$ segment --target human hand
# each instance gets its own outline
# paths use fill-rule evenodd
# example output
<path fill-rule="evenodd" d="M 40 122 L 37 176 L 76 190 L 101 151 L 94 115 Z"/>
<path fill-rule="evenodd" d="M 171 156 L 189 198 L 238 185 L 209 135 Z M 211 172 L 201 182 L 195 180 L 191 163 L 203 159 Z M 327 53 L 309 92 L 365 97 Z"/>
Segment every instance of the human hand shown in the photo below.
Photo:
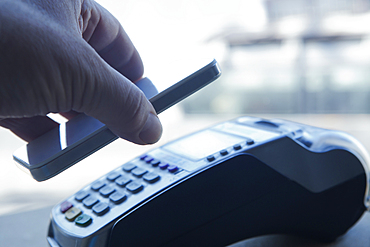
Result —
<path fill-rule="evenodd" d="M 109 12 L 92 0 L 0 0 L 0 126 L 6 127 L 25 140 L 30 141 L 58 125 L 45 115 L 51 113 L 59 113 L 69 119 L 79 113 L 84 113 L 98 119 L 120 137 L 139 144 L 150 144 L 156 142 L 161 136 L 162 128 L 153 107 L 140 90 L 132 83 L 140 79 L 143 73 L 143 65 L 138 53 L 120 24 Z"/>

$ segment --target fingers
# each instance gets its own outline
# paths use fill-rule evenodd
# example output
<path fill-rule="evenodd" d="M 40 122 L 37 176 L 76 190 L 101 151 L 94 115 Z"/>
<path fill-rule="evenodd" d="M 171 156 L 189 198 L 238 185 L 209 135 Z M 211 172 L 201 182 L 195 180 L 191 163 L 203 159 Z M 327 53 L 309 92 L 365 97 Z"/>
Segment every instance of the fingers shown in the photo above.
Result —
<path fill-rule="evenodd" d="M 161 135 L 162 129 L 160 122 L 152 105 L 146 98 L 144 94 L 138 87 L 116 70 L 107 64 L 86 42 L 84 48 L 85 59 L 79 63 L 83 66 L 80 70 L 85 74 L 80 77 L 85 78 L 83 90 L 73 90 L 75 93 L 73 109 L 78 112 L 83 112 L 97 119 L 107 125 L 107 127 L 120 137 L 138 144 L 151 144 L 157 142 Z"/>
<path fill-rule="evenodd" d="M 4 127 L 10 130 L 18 136 L 27 142 L 29 142 L 35 139 L 50 130 L 59 126 L 57 125 L 59 124 L 47 117 L 41 116 L 34 116 L 36 117 L 26 118 L 1 119 L 0 120 L 0 126 Z"/>
<path fill-rule="evenodd" d="M 85 51 L 89 58 L 95 61 L 93 64 L 87 63 L 86 71 L 91 71 L 93 77 L 86 82 L 85 93 L 81 95 L 83 104 L 74 110 L 85 113 L 96 118 L 108 126 L 114 133 L 120 137 L 139 144 L 148 144 L 155 143 L 160 138 L 162 131 L 162 127 L 154 109 L 144 95 L 132 82 L 141 78 L 143 73 L 143 65 L 140 56 L 127 35 L 119 23 L 109 12 L 93 1 L 85 1 L 91 5 L 86 4 L 83 8 L 82 14 L 83 24 L 83 37 L 95 51 Z M 83 77 L 88 79 L 88 75 Z"/>
<path fill-rule="evenodd" d="M 107 63 L 122 74 L 131 81 L 135 81 L 141 78 L 143 73 L 143 65 L 139 54 L 126 33 L 119 23 L 108 11 L 98 4 L 93 1 L 90 6 L 85 6 L 83 18 L 84 18 L 84 23 L 88 22 L 83 31 L 83 37 Z"/>
<path fill-rule="evenodd" d="M 24 45 L 19 41 L 19 46 L 33 56 L 26 56 L 31 62 L 26 61 L 21 63 L 28 66 L 12 66 L 18 71 L 16 76 L 12 74 L 6 81 L 7 85 L 22 85 L 14 86 L 15 90 L 8 90 L 16 95 L 20 101 L 11 100 L 15 104 L 3 103 L 8 108 L 2 114 L 3 118 L 15 117 L 15 119 L 4 119 L 0 121 L 0 125 L 9 129 L 28 142 L 58 125 L 47 117 L 40 117 L 20 118 L 38 115 L 44 115 L 50 112 L 63 112 L 72 110 L 85 113 L 96 118 L 105 124 L 118 136 L 138 144 L 150 144 L 156 142 L 161 136 L 162 128 L 153 107 L 143 94 L 132 82 L 141 78 L 143 73 L 143 66 L 139 55 L 127 35 L 117 21 L 111 14 L 91 0 L 85 0 L 83 4 L 90 3 L 84 10 L 82 27 L 86 41 L 82 39 L 78 32 L 73 32 L 74 27 L 66 25 L 49 25 L 45 22 L 41 22 L 45 25 L 38 25 L 38 21 L 34 20 L 33 30 L 27 26 L 23 31 L 31 37 L 27 42 L 34 45 Z M 69 112 L 61 114 L 68 118 L 73 117 L 74 113 Z M 14 64 L 17 65 L 19 61 L 24 61 L 18 56 Z M 38 49 L 29 49 L 34 46 Z M 19 24 L 20 28 L 26 26 Z M 13 49 L 19 47 L 12 45 Z M 15 39 L 20 38 L 16 34 Z"/>

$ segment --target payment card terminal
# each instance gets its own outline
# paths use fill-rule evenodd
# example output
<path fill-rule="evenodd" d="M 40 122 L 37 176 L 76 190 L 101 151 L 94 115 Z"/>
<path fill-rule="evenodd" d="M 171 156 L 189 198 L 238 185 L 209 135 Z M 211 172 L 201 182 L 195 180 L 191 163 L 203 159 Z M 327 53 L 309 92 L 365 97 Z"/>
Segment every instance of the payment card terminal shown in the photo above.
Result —
<path fill-rule="evenodd" d="M 342 235 L 357 222 L 369 206 L 369 161 L 368 154 L 360 143 L 344 132 L 322 129 L 279 119 L 269 120 L 246 116 L 218 124 L 175 140 L 141 155 L 122 165 L 71 195 L 53 208 L 47 239 L 51 247 L 91 247 L 95 246 L 124 247 L 148 246 L 152 247 L 193 246 L 224 246 L 247 238 L 269 234 L 289 234 L 302 236 L 324 241 L 331 241 Z"/>

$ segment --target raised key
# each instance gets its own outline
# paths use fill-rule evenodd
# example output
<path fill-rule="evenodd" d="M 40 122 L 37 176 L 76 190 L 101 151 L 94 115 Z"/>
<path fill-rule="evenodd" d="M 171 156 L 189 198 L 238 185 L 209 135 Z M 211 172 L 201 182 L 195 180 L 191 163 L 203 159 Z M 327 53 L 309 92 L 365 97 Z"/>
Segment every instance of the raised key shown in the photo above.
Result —
<path fill-rule="evenodd" d="M 84 206 L 88 208 L 92 208 L 95 204 L 99 202 L 99 200 L 93 196 L 88 196 L 90 197 L 85 198 L 83 201 Z"/>
<path fill-rule="evenodd" d="M 131 171 L 132 174 L 138 177 L 140 177 L 144 175 L 144 174 L 148 172 L 148 171 L 142 168 L 138 167 L 137 167 Z"/>
<path fill-rule="evenodd" d="M 69 210 L 69 209 L 73 207 L 73 204 L 68 201 L 64 201 L 60 206 L 60 210 L 63 214 L 64 213 Z"/>
<path fill-rule="evenodd" d="M 168 171 L 172 173 L 174 173 L 178 171 L 180 169 L 175 165 L 171 165 L 168 167 Z"/>
<path fill-rule="evenodd" d="M 107 177 L 108 180 L 110 181 L 114 181 L 116 179 L 121 176 L 121 174 L 117 172 L 114 172 L 110 173 Z"/>
<path fill-rule="evenodd" d="M 124 171 L 129 172 L 135 168 L 136 168 L 136 165 L 132 163 L 127 163 L 123 165 L 122 168 Z"/>
<path fill-rule="evenodd" d="M 134 182 L 129 183 L 126 187 L 129 191 L 133 193 L 137 193 L 139 192 L 143 189 L 143 185 L 138 182 L 134 181 Z"/>
<path fill-rule="evenodd" d="M 154 167 L 156 167 L 162 162 L 156 159 L 155 159 L 151 161 L 151 165 Z"/>
<path fill-rule="evenodd" d="M 83 214 L 79 216 L 75 219 L 75 223 L 80 226 L 84 227 L 89 225 L 92 221 L 92 219 L 89 215 Z"/>
<path fill-rule="evenodd" d="M 161 177 L 157 174 L 153 172 L 152 172 L 145 174 L 143 177 L 144 180 L 150 183 L 154 183 L 158 181 L 160 178 Z"/>
<path fill-rule="evenodd" d="M 108 204 L 103 202 L 100 202 L 93 207 L 93 212 L 98 215 L 101 216 L 108 212 L 110 208 Z"/>
<path fill-rule="evenodd" d="M 159 166 L 160 169 L 164 170 L 168 168 L 169 166 L 169 164 L 167 163 L 161 163 Z"/>
<path fill-rule="evenodd" d="M 81 191 L 77 193 L 76 192 L 75 198 L 77 201 L 81 201 L 87 197 L 88 195 L 89 197 L 89 193 L 86 191 Z"/>
<path fill-rule="evenodd" d="M 66 210 L 65 217 L 68 221 L 75 221 L 73 220 L 83 212 L 78 208 L 77 207 L 73 207 L 71 208 L 67 211 Z"/>
<path fill-rule="evenodd" d="M 122 187 L 126 186 L 126 185 L 132 181 L 131 178 L 124 176 L 122 176 L 117 179 L 115 181 L 116 184 Z"/>
<path fill-rule="evenodd" d="M 109 199 L 116 204 L 120 204 L 121 203 L 125 200 L 127 199 L 127 198 L 126 194 L 116 191 L 117 192 L 115 192 L 109 196 Z"/>
<path fill-rule="evenodd" d="M 91 187 L 91 189 L 95 190 L 96 191 L 100 190 L 100 189 L 106 185 L 106 183 L 102 181 L 98 181 L 94 183 Z"/>
<path fill-rule="evenodd" d="M 106 186 L 101 189 L 99 191 L 102 196 L 107 197 L 114 192 L 115 192 L 116 189 L 114 187 L 110 186 Z"/>

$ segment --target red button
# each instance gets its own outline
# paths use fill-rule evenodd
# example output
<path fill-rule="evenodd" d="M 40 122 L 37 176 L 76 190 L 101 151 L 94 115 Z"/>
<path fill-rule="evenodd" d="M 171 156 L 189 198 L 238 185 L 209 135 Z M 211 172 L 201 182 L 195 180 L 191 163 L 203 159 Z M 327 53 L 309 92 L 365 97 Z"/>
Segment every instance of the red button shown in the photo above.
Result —
<path fill-rule="evenodd" d="M 69 201 L 65 201 L 60 205 L 60 209 L 63 214 L 71 208 L 73 207 L 73 203 L 72 205 Z"/>

